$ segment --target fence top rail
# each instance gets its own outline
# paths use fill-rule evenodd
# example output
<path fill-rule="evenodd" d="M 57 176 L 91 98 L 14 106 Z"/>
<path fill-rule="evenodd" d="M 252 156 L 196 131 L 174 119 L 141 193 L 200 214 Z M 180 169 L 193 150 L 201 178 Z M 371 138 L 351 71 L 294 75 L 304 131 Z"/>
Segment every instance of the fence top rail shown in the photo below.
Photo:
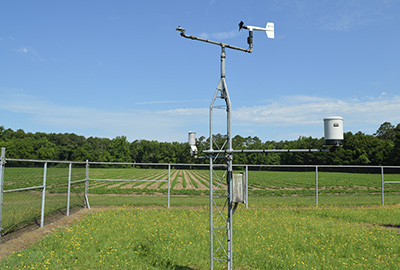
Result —
<path fill-rule="evenodd" d="M 24 191 L 38 189 L 42 189 L 45 187 L 43 186 L 36 186 L 34 187 L 29 187 L 16 189 L 8 190 L 3 190 L 3 193 L 8 193 L 15 192 Z"/>
<path fill-rule="evenodd" d="M 123 179 L 87 179 L 90 181 L 105 181 L 122 182 L 168 182 L 168 180 L 139 180 Z"/>
<path fill-rule="evenodd" d="M 181 163 L 147 163 L 125 162 L 113 162 L 79 161 L 71 161 L 49 160 L 21 159 L 9 158 L 5 158 L 6 161 L 17 162 L 22 162 L 45 163 L 53 163 L 76 164 L 80 164 L 107 165 L 121 165 L 144 166 L 184 166 L 203 167 L 207 167 L 211 165 L 209 164 Z M 233 166 L 238 167 L 268 167 L 275 168 L 273 167 L 290 168 L 346 168 L 373 168 L 396 169 L 400 169 L 400 166 L 392 166 L 370 165 L 284 165 L 262 164 L 233 164 Z M 226 167 L 226 164 L 213 164 L 214 167 Z"/>
<path fill-rule="evenodd" d="M 68 161 L 50 160 L 44 160 L 26 159 L 21 159 L 7 158 L 4 160 L 14 162 L 24 162 L 41 163 L 60 163 L 71 164 L 69 163 L 76 164 L 86 164 L 86 162 L 82 161 Z"/>
<path fill-rule="evenodd" d="M 400 184 L 400 181 L 384 181 L 384 184 Z"/>
<path fill-rule="evenodd" d="M 171 164 L 167 163 L 145 163 L 127 162 L 102 162 L 91 161 L 87 162 L 90 164 L 103 165 L 133 165 L 131 166 L 140 165 L 145 165 L 162 166 L 167 166 Z"/>
<path fill-rule="evenodd" d="M 207 167 L 210 165 L 208 164 L 202 164 L 182 163 L 146 163 L 126 162 L 94 162 L 90 161 L 87 163 L 91 164 L 102 165 L 119 165 L 146 166 L 166 166 L 170 165 L 175 166 L 197 166 L 201 167 L 202 166 Z M 214 164 L 214 166 L 218 165 L 222 166 L 226 166 L 226 164 Z"/>
<path fill-rule="evenodd" d="M 387 168 L 400 169 L 400 166 L 390 166 L 370 165 L 275 165 L 255 164 L 247 164 L 249 165 L 243 164 L 233 164 L 233 166 L 239 166 L 258 167 L 276 167 L 297 168 L 295 167 L 304 168 L 316 168 L 314 167 L 323 168 Z"/>

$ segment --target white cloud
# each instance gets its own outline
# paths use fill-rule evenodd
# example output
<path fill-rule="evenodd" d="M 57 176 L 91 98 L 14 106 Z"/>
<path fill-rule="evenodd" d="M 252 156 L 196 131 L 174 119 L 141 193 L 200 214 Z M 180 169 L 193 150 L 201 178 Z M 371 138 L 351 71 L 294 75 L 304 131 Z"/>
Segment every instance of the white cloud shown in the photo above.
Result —
<path fill-rule="evenodd" d="M 168 110 L 128 110 L 119 112 L 96 108 L 69 106 L 47 101 L 18 91 L 0 89 L 0 98 L 2 102 L 1 110 L 7 112 L 7 115 L 23 116 L 31 125 L 37 126 L 39 130 L 62 130 L 59 132 L 71 132 L 87 136 L 108 137 L 112 138 L 116 136 L 125 135 L 131 140 L 138 139 L 152 139 L 162 141 L 185 141 L 187 130 L 194 130 L 198 132 L 199 136 L 208 134 L 209 108 L 179 108 Z M 287 96 L 266 105 L 234 108 L 232 117 L 234 133 L 246 136 L 251 135 L 266 139 L 297 139 L 289 136 L 305 135 L 310 136 L 321 136 L 322 119 L 330 116 L 343 116 L 345 125 L 345 130 L 355 132 L 360 131 L 371 134 L 384 122 L 400 123 L 400 96 L 387 93 L 376 97 L 364 97 L 357 99 L 338 99 L 309 96 Z M 226 115 L 224 110 L 215 110 L 214 117 L 215 131 L 224 133 L 226 129 Z"/>
<path fill-rule="evenodd" d="M 12 36 L 7 36 L 5 37 L 0 37 L 0 41 L 7 41 L 12 40 L 10 41 L 15 41 L 15 38 Z"/>
<path fill-rule="evenodd" d="M 162 141 L 170 141 L 185 140 L 187 126 L 194 122 L 198 122 L 203 120 L 207 121 L 208 111 L 206 108 L 202 109 L 196 109 L 186 108 L 170 110 L 129 110 L 120 112 L 110 111 L 98 108 L 67 106 L 60 104 L 47 101 L 34 96 L 25 94 L 20 91 L 7 89 L 0 89 L 0 99 L 3 103 L 0 110 L 2 110 L 20 115 L 25 114 L 29 121 L 44 129 L 57 130 L 65 130 L 62 132 L 73 132 L 78 134 L 82 134 L 79 130 L 94 130 L 95 134 L 84 134 L 86 136 L 98 136 L 113 137 L 121 135 L 125 135 L 132 140 L 139 138 L 144 139 L 156 139 Z"/>
<path fill-rule="evenodd" d="M 325 15 L 321 17 L 321 25 L 323 29 L 334 31 L 347 31 L 359 26 L 370 25 L 373 23 L 380 23 L 391 20 L 386 14 L 385 10 L 391 8 L 390 1 L 384 1 L 378 0 L 365 2 L 356 0 L 343 0 L 339 1 L 332 1 L 332 8 Z"/>
<path fill-rule="evenodd" d="M 174 116 L 182 116 L 203 117 L 207 117 L 209 109 L 207 108 L 177 108 L 179 109 L 175 109 L 163 111 L 159 111 L 157 112 L 158 114 Z"/>
<path fill-rule="evenodd" d="M 391 95 L 387 94 L 376 97 L 366 97 L 359 99 L 341 99 L 343 100 L 302 96 L 285 97 L 282 101 L 278 101 L 264 106 L 242 107 L 234 110 L 234 117 L 239 122 L 237 123 L 246 126 L 259 124 L 277 126 L 306 125 L 310 125 L 319 124 L 323 118 L 330 116 L 341 116 L 351 124 L 360 123 L 380 124 L 385 121 L 400 122 L 400 96 L 395 95 Z M 296 104 L 295 100 L 299 100 Z"/>
<path fill-rule="evenodd" d="M 31 58 L 31 60 L 41 62 L 46 63 L 46 62 L 38 52 L 31 47 L 27 46 L 23 46 L 17 49 L 14 49 L 15 52 L 23 54 Z"/>
<path fill-rule="evenodd" d="M 345 13 L 328 15 L 325 19 L 326 21 L 323 27 L 324 29 L 336 31 L 346 31 L 356 25 L 361 24 L 360 12 L 356 11 L 346 11 Z"/>
<path fill-rule="evenodd" d="M 139 105 L 146 105 L 161 104 L 178 103 L 189 103 L 194 101 L 192 100 L 161 100 L 157 101 L 153 101 L 141 102 L 137 102 L 134 104 Z M 196 100 L 196 102 L 203 101 L 209 101 L 207 100 Z"/>

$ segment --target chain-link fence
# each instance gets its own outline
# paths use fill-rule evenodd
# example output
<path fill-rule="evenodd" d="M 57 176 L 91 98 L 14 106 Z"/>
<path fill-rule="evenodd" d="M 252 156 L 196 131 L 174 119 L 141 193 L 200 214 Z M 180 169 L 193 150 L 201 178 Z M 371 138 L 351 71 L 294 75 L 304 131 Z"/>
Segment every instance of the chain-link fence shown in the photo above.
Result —
<path fill-rule="evenodd" d="M 5 159 L 5 149 L 2 148 L 0 176 L 1 181 L 0 204 L 0 226 L 2 235 L 15 231 L 29 224 L 36 224 L 41 227 L 45 221 L 53 217 L 69 215 L 71 211 L 94 205 L 102 206 L 115 205 L 157 205 L 162 206 L 179 205 L 190 206 L 209 205 L 210 183 L 209 164 L 180 164 L 100 162 L 71 162 L 13 159 Z M 262 165 L 233 165 L 234 174 L 243 173 L 246 183 L 244 191 L 246 206 L 267 205 L 271 206 L 332 205 L 379 205 L 400 203 L 400 166 L 320 166 L 310 165 L 306 166 Z M 223 192 L 226 188 L 226 165 L 217 163 L 212 171 L 214 190 Z M 220 195 L 214 192 L 214 196 Z"/>
<path fill-rule="evenodd" d="M 154 204 L 170 206 L 171 177 L 175 177 L 175 170 L 171 170 L 171 165 L 158 163 L 151 164 L 112 162 L 89 162 L 90 167 L 89 172 L 89 181 L 90 205 L 133 205 L 148 204 L 144 198 L 151 197 Z M 136 198 L 141 197 L 140 202 Z"/>
<path fill-rule="evenodd" d="M 339 166 L 317 165 L 243 165 L 237 167 L 243 171 L 247 171 L 249 180 L 248 191 L 250 198 L 250 203 L 257 203 L 264 204 L 267 202 L 271 205 L 318 205 L 331 206 L 348 205 L 379 205 L 400 203 L 400 166 Z"/>
<path fill-rule="evenodd" d="M 1 182 L 0 203 L 1 207 L 0 212 L 0 219 L 1 235 L 5 235 L 35 223 L 42 228 L 46 218 L 69 215 L 70 210 L 82 208 L 85 204 L 84 197 L 84 190 L 81 186 L 86 184 L 87 180 L 85 167 L 87 166 L 85 162 L 69 162 L 53 161 L 10 159 L 5 159 L 5 150 L 2 149 L 0 174 Z"/>

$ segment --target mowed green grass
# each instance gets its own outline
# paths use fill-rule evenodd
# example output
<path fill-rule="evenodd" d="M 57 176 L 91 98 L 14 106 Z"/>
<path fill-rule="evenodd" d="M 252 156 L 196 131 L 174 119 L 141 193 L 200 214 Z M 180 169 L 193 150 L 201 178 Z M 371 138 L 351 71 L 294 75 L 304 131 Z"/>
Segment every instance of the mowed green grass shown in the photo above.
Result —
<path fill-rule="evenodd" d="M 346 268 L 363 269 L 399 269 L 400 261 L 400 239 L 398 229 L 393 229 L 400 224 L 400 208 L 393 207 L 359 208 L 264 208 L 238 209 L 234 215 L 233 256 L 234 269 L 342 269 Z M 209 269 L 209 212 L 207 207 L 190 209 L 177 208 L 169 209 L 161 208 L 157 209 L 124 207 L 92 214 L 67 229 L 62 229 L 25 250 L 14 254 L 0 263 L 0 269 Z M 225 265 L 216 262 L 215 269 L 224 269 Z"/>

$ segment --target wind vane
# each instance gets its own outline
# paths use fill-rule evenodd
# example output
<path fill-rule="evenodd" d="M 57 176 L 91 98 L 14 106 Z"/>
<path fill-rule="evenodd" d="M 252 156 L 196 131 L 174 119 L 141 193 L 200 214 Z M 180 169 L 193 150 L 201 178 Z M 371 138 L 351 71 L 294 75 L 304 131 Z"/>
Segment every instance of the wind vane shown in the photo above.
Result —
<path fill-rule="evenodd" d="M 175 29 L 180 32 L 181 32 L 180 36 L 194 40 L 196 40 L 209 43 L 220 46 L 223 48 L 228 48 L 232 49 L 246 52 L 251 53 L 253 49 L 253 31 L 265 31 L 267 35 L 268 38 L 274 39 L 275 35 L 274 34 L 274 23 L 270 22 L 268 22 L 265 28 L 254 26 L 244 25 L 243 21 L 242 20 L 239 24 L 239 30 L 240 32 L 243 28 L 249 31 L 249 36 L 247 39 L 248 45 L 249 43 L 249 48 L 247 49 L 242 48 L 223 43 L 210 40 L 194 36 L 190 36 L 185 34 L 185 29 L 179 26 Z"/>

